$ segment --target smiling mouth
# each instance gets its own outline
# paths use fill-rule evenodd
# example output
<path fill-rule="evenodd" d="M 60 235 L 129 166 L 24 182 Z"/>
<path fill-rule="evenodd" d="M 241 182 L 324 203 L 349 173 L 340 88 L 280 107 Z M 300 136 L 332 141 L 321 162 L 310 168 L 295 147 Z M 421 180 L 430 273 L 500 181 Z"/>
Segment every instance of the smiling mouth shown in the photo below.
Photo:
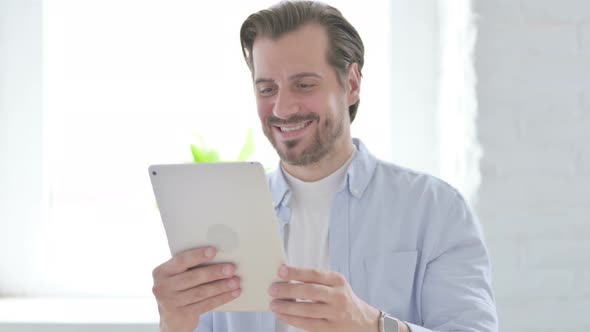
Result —
<path fill-rule="evenodd" d="M 306 122 L 294 125 L 286 125 L 278 126 L 280 125 L 275 125 L 275 127 L 279 129 L 281 132 L 286 133 L 297 131 L 303 129 L 311 124 L 313 121 L 309 120 L 311 121 L 306 121 Z"/>

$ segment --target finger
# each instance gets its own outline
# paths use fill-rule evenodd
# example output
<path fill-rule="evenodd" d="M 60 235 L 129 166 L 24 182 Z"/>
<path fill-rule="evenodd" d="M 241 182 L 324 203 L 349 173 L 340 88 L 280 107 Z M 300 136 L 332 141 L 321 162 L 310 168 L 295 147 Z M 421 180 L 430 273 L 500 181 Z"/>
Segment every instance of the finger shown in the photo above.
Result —
<path fill-rule="evenodd" d="M 294 267 L 292 266 L 282 265 L 279 271 L 279 277 L 284 280 L 291 280 L 300 281 L 306 283 L 311 283 L 320 284 L 328 286 L 340 286 L 346 283 L 346 281 L 340 273 L 312 268 Z"/>
<path fill-rule="evenodd" d="M 153 276 L 154 280 L 171 276 L 184 272 L 191 268 L 209 261 L 215 256 L 216 252 L 215 248 L 211 247 L 204 247 L 185 251 L 177 254 L 164 263 L 160 265 L 153 270 Z"/>
<path fill-rule="evenodd" d="M 276 318 L 283 322 L 287 324 L 303 330 L 310 331 L 322 331 L 329 330 L 329 324 L 326 320 L 320 319 L 308 318 L 295 316 L 284 314 L 276 313 Z"/>
<path fill-rule="evenodd" d="M 337 291 L 337 290 L 331 287 L 319 284 L 303 283 L 283 283 L 279 282 L 273 284 L 269 289 L 269 295 L 274 298 L 281 299 L 294 299 L 309 300 L 317 302 L 330 303 L 334 301 L 332 299 Z"/>
<path fill-rule="evenodd" d="M 231 277 L 234 275 L 236 269 L 234 265 L 230 263 L 218 264 L 210 265 L 194 268 L 176 275 L 164 281 L 165 284 L 170 285 L 170 288 L 177 291 L 180 291 L 192 288 L 202 284 Z"/>
<path fill-rule="evenodd" d="M 226 280 L 219 280 L 211 283 L 198 286 L 175 294 L 174 299 L 176 307 L 180 307 L 200 302 L 224 293 L 238 289 L 240 286 L 240 280 L 237 276 Z"/>
<path fill-rule="evenodd" d="M 323 319 L 327 319 L 330 315 L 331 309 L 329 305 L 323 303 L 305 302 L 299 302 L 280 300 L 273 300 L 270 305 L 271 310 L 276 313 L 306 318 Z"/>
<path fill-rule="evenodd" d="M 226 292 L 213 297 L 207 299 L 197 303 L 186 306 L 188 308 L 192 308 L 200 315 L 207 312 L 211 311 L 217 308 L 222 305 L 232 301 L 239 297 L 241 294 L 241 289 L 238 289 Z"/>

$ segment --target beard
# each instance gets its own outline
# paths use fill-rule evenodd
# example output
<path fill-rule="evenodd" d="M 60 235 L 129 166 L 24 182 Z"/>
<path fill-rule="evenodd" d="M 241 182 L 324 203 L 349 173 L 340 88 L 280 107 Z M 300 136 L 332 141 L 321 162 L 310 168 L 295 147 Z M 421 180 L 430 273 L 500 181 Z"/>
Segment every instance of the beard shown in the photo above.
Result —
<path fill-rule="evenodd" d="M 271 116 L 267 118 L 263 127 L 263 132 L 279 156 L 282 162 L 295 166 L 304 166 L 317 163 L 329 153 L 333 151 L 337 139 L 341 137 L 343 133 L 344 122 L 344 115 L 340 112 L 338 118 L 327 118 L 321 123 L 320 118 L 316 113 L 311 113 L 303 115 L 296 115 L 286 120 Z M 273 134 L 273 127 L 277 125 L 300 123 L 309 121 L 318 122 L 315 132 L 307 134 L 313 136 L 308 146 L 298 153 L 296 149 L 300 144 L 305 144 L 304 140 L 306 137 L 283 141 L 279 144 L 276 140 Z"/>

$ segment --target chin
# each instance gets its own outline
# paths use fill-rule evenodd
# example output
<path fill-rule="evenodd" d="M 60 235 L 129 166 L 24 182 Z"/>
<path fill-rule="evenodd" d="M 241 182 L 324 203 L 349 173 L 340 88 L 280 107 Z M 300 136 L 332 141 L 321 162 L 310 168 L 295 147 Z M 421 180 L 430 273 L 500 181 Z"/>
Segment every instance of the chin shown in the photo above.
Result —
<path fill-rule="evenodd" d="M 294 147 L 289 147 L 285 142 L 281 142 L 278 146 L 275 146 L 275 150 L 276 150 L 279 156 L 281 161 L 287 164 L 292 165 L 301 165 L 301 161 L 304 150 L 298 146 Z"/>
<path fill-rule="evenodd" d="M 290 164 L 291 164 L 295 161 L 301 158 L 303 151 L 298 151 L 301 149 L 287 148 L 287 147 L 283 145 L 280 151 L 280 155 L 281 159 L 282 160 Z"/>

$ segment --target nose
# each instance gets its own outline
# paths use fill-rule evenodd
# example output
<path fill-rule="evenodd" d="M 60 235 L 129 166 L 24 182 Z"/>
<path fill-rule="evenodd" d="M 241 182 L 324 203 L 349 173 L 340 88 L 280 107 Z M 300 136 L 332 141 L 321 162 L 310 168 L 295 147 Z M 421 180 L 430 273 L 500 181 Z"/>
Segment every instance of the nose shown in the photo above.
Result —
<path fill-rule="evenodd" d="M 299 106 L 297 98 L 291 92 L 287 90 L 283 90 L 278 92 L 276 96 L 275 102 L 273 106 L 273 115 L 279 118 L 284 119 L 288 119 L 293 115 L 299 112 Z"/>

